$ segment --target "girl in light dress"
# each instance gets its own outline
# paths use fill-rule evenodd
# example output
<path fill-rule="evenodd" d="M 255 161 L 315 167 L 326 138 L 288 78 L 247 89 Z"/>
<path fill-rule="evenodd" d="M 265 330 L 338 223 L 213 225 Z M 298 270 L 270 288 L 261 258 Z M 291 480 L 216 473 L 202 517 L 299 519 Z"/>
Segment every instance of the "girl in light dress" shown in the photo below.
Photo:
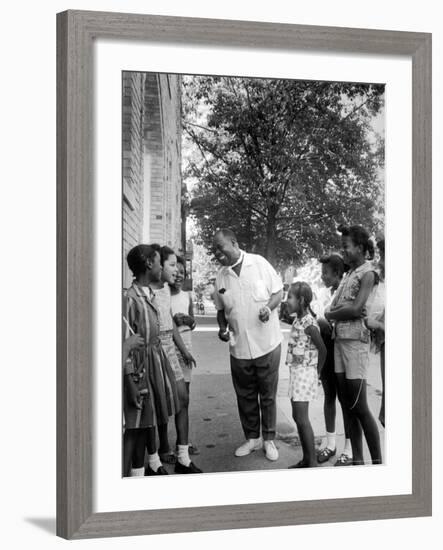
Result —
<path fill-rule="evenodd" d="M 186 273 L 184 261 L 181 257 L 177 257 L 177 275 L 174 283 L 170 285 L 171 295 L 171 308 L 174 321 L 178 328 L 181 337 L 188 352 L 192 355 L 192 330 L 194 330 L 196 323 L 194 318 L 192 298 L 191 293 L 183 290 L 183 284 L 185 279 Z M 177 347 L 177 354 L 183 373 L 187 389 L 189 394 L 190 385 L 192 374 L 192 364 L 185 360 L 183 355 Z"/>
<path fill-rule="evenodd" d="M 303 468 L 317 466 L 313 429 L 309 417 L 309 402 L 315 399 L 317 395 L 318 377 L 326 357 L 326 349 L 320 334 L 319 327 L 314 314 L 310 306 L 312 299 L 312 290 L 306 282 L 297 282 L 292 284 L 289 290 L 287 302 L 289 313 L 297 313 L 292 325 L 288 343 L 288 349 L 286 363 L 290 370 L 289 389 L 289 396 L 291 401 L 293 418 L 296 423 L 303 451 L 303 457 L 299 462 L 288 468 Z"/>
<path fill-rule="evenodd" d="M 177 267 L 178 271 L 174 285 L 170 285 L 171 293 L 171 308 L 174 321 L 177 326 L 184 344 L 188 352 L 192 355 L 192 331 L 197 326 L 194 317 L 193 306 L 191 293 L 183 290 L 183 286 L 186 275 L 185 260 L 181 257 L 177 255 Z M 192 376 L 193 364 L 186 360 L 176 345 L 177 354 L 183 373 L 189 400 L 190 394 L 190 385 Z M 199 454 L 198 448 L 189 442 L 189 455 L 195 455 Z"/>

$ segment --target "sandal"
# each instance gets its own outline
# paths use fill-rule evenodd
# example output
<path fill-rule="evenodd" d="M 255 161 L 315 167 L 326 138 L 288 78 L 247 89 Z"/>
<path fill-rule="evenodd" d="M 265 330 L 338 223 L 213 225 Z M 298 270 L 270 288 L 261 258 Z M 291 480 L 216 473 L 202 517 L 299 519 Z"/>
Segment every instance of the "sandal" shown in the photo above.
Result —
<path fill-rule="evenodd" d="M 347 454 L 343 453 L 342 453 L 335 463 L 334 467 L 335 466 L 348 466 L 353 464 L 353 459 L 348 456 Z"/>
<path fill-rule="evenodd" d="M 177 462 L 177 458 L 175 454 L 172 452 L 168 452 L 170 453 L 160 454 L 159 455 L 160 461 L 166 464 L 174 464 Z"/>
<path fill-rule="evenodd" d="M 318 451 L 317 456 L 317 460 L 319 464 L 323 463 L 327 461 L 336 454 L 336 449 L 332 450 L 327 447 L 323 449 Z"/>

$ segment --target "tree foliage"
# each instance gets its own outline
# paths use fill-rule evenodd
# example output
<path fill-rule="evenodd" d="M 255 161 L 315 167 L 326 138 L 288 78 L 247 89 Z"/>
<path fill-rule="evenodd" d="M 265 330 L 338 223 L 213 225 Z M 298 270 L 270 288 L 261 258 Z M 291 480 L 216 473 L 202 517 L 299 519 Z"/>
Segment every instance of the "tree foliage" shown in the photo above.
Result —
<path fill-rule="evenodd" d="M 373 132 L 373 121 L 383 108 L 384 90 L 383 85 L 226 77 L 188 77 L 183 79 L 183 125 L 185 137 L 185 177 L 191 184 L 190 210 L 197 222 L 202 242 L 209 248 L 215 229 L 228 227 L 234 230 L 242 246 L 265 256 L 275 265 L 297 264 L 337 246 L 336 226 L 341 223 L 359 223 L 374 231 L 381 218 L 383 183 L 380 177 L 384 152 L 383 140 Z"/>
<path fill-rule="evenodd" d="M 194 284 L 194 291 L 197 297 L 202 297 L 206 288 L 212 283 L 220 266 L 208 255 L 207 249 L 202 245 L 194 242 L 193 249 L 193 260 L 192 277 Z"/>

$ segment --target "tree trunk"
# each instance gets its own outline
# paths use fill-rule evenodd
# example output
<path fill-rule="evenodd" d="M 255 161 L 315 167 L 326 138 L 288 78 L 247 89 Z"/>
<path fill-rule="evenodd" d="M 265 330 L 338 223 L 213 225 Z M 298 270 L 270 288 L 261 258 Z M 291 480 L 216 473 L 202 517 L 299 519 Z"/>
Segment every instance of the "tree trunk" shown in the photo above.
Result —
<path fill-rule="evenodd" d="M 247 239 L 247 243 L 246 250 L 250 252 L 254 251 L 253 250 L 253 241 L 252 226 L 252 222 L 251 209 L 249 209 L 249 212 L 247 216 L 246 227 Z"/>
<path fill-rule="evenodd" d="M 271 212 L 268 216 L 266 231 L 265 257 L 275 268 L 276 266 L 276 257 L 277 259 L 276 250 L 276 213 Z"/>

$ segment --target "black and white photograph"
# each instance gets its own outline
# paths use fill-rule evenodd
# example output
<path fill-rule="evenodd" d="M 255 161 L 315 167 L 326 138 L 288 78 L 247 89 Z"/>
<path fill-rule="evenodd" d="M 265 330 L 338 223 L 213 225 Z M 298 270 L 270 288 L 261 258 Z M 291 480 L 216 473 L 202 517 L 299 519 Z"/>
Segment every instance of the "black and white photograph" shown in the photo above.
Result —
<path fill-rule="evenodd" d="M 122 477 L 379 465 L 385 462 L 385 363 L 385 84 L 125 71 L 122 80 Z"/>
<path fill-rule="evenodd" d="M 135 0 L 25 2 L 8 2 L 3 11 L 3 126 L 4 346 L 5 380 L 12 368 L 14 384 L 4 384 L 4 425 L 2 535 L 4 549 L 58 550 L 72 540 L 84 550 L 136 550 L 157 545 L 162 550 L 270 550 L 294 544 L 304 550 L 317 546 L 416 550 L 440 540 L 443 521 L 443 475 L 438 461 L 443 452 L 443 403 L 438 338 L 443 331 L 443 286 L 439 280 L 443 266 L 443 185 L 443 163 L 443 101 L 443 30 L 438 2 L 357 4 L 349 0 L 306 2 Z"/>

